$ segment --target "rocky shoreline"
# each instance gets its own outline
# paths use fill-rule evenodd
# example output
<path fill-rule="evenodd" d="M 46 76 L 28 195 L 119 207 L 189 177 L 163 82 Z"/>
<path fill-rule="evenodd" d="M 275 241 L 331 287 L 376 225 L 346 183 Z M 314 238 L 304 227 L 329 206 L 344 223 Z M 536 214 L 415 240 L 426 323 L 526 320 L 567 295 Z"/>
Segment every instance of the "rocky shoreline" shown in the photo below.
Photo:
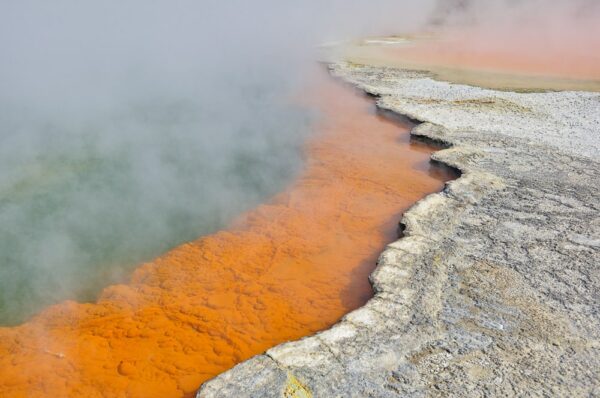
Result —
<path fill-rule="evenodd" d="M 379 97 L 378 106 L 422 122 L 411 134 L 445 143 L 449 148 L 435 153 L 433 159 L 460 170 L 463 176 L 449 183 L 443 191 L 421 200 L 403 216 L 404 237 L 391 245 L 381 254 L 376 271 L 370 276 L 376 295 L 363 307 L 345 316 L 337 325 L 314 336 L 280 345 L 239 365 L 203 385 L 197 397 L 313 397 L 488 396 L 600 396 L 600 188 L 600 93 L 576 92 L 512 93 L 435 81 L 426 73 L 342 63 L 331 65 L 332 73 Z"/>

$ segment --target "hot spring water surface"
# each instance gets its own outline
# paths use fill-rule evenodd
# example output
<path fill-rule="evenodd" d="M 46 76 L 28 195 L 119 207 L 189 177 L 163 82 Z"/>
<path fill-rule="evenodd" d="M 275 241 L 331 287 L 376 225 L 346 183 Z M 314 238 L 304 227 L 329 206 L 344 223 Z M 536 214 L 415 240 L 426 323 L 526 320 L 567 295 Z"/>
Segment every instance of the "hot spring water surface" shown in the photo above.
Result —
<path fill-rule="evenodd" d="M 372 294 L 368 276 L 385 244 L 397 239 L 397 224 L 403 211 L 427 193 L 438 191 L 451 174 L 428 163 L 432 148 L 409 142 L 409 126 L 375 114 L 373 101 L 329 80 L 322 80 L 306 98 L 321 110 L 322 118 L 304 148 L 304 169 L 288 188 L 237 219 L 228 229 L 182 245 L 136 269 L 128 283 L 104 288 L 97 303 L 84 304 L 68 301 L 49 307 L 21 326 L 0 329 L 0 394 L 13 397 L 84 396 L 172 397 L 191 396 L 201 383 L 241 361 L 283 341 L 296 339 L 334 324 L 343 314 L 364 304 Z M 83 197 L 94 201 L 91 212 L 107 198 L 132 190 L 113 215 L 109 208 L 85 222 L 98 222 L 100 237 L 80 235 L 75 227 L 73 237 L 95 248 L 85 267 L 96 272 L 98 263 L 115 263 L 109 249 L 116 248 L 127 257 L 149 255 L 199 231 L 194 224 L 218 225 L 219 200 L 230 201 L 230 185 L 249 184 L 249 201 L 237 204 L 240 209 L 255 201 L 293 174 L 296 157 L 292 147 L 305 136 L 301 133 L 291 142 L 276 142 L 279 153 L 261 153 L 260 139 L 249 128 L 234 148 L 236 161 L 217 165 L 230 169 L 227 180 L 211 181 L 210 189 L 218 189 L 218 201 L 200 188 L 217 166 L 204 162 L 191 145 L 183 145 L 179 156 L 169 138 L 155 137 L 174 151 L 151 156 L 171 156 L 174 170 L 189 177 L 174 187 L 166 178 L 146 181 L 148 198 L 128 186 L 139 182 L 129 180 L 127 158 L 93 159 L 83 164 L 67 164 L 73 178 L 95 177 L 88 184 L 107 188 L 95 196 L 83 191 Z M 170 214 L 166 204 L 152 208 L 143 201 L 145 200 L 184 201 L 193 207 L 198 201 L 209 201 L 212 211 Z M 47 188 L 57 197 L 40 198 L 40 203 L 54 203 L 49 209 L 66 218 L 74 208 L 61 197 L 56 185 Z M 303 118 L 291 112 L 287 128 L 301 125 Z M 41 170 L 38 185 L 50 180 L 48 168 Z M 124 143 L 125 153 L 141 143 Z M 61 221 L 79 226 L 77 217 Z M 85 214 L 85 206 L 75 209 L 78 216 Z M 158 247 L 140 245 L 148 239 Z M 100 283 L 90 276 L 89 287 Z M 21 289 L 26 289 L 28 279 L 24 276 Z M 156 230 L 154 222 L 168 227 Z"/>
<path fill-rule="evenodd" d="M 2 131 L 0 152 L 0 326 L 14 324 L 25 320 L 45 306 L 67 299 L 91 302 L 107 284 L 123 281 L 135 265 L 152 258 L 179 244 L 223 227 L 234 216 L 281 190 L 301 166 L 301 150 L 311 118 L 309 109 L 283 102 L 279 97 L 282 89 L 261 82 L 227 94 L 241 96 L 235 103 L 243 102 L 249 105 L 231 118 L 232 109 L 224 108 L 219 101 L 209 102 L 191 96 L 187 99 L 158 97 L 151 100 L 119 103 L 120 107 L 92 113 L 46 115 L 23 109 L 2 108 L 0 122 Z"/>

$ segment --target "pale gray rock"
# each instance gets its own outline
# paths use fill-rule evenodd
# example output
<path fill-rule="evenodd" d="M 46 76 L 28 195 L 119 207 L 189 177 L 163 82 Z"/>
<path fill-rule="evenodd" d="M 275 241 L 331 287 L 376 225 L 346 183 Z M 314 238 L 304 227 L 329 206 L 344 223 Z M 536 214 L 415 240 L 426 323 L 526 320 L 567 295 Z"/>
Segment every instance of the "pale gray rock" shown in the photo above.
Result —
<path fill-rule="evenodd" d="M 600 94 L 579 92 L 521 93 L 501 92 L 435 81 L 425 74 L 386 68 L 338 64 L 332 66 L 332 73 L 379 97 L 378 105 L 421 122 L 412 135 L 444 143 L 450 148 L 434 153 L 433 159 L 459 169 L 463 176 L 447 184 L 443 192 L 425 197 L 403 216 L 404 238 L 392 243 L 380 256 L 377 268 L 370 278 L 376 295 L 363 307 L 349 314 L 330 329 L 295 342 L 282 344 L 237 366 L 203 385 L 197 397 L 441 397 L 456 396 L 479 397 L 529 396 L 600 397 Z"/>

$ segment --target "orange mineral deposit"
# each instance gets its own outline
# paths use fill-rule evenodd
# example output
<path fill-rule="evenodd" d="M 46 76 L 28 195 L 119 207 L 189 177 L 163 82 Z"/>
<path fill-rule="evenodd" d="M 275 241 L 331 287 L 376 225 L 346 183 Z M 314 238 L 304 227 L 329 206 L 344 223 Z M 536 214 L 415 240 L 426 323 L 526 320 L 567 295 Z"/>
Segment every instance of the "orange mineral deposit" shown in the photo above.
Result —
<path fill-rule="evenodd" d="M 306 163 L 302 172 L 286 191 L 244 215 L 229 229 L 180 246 L 136 270 L 127 284 L 110 286 L 103 291 L 96 303 L 65 302 L 48 308 L 23 325 L 0 329 L 0 397 L 191 397 L 202 382 L 246 359 L 282 342 L 299 338 L 330 326 L 346 313 L 364 304 L 372 294 L 368 276 L 385 244 L 395 239 L 400 214 L 426 194 L 440 190 L 450 172 L 433 169 L 428 160 L 433 148 L 409 142 L 408 127 L 375 114 L 373 101 L 331 80 L 321 83 L 312 97 L 324 114 L 305 150 Z"/>

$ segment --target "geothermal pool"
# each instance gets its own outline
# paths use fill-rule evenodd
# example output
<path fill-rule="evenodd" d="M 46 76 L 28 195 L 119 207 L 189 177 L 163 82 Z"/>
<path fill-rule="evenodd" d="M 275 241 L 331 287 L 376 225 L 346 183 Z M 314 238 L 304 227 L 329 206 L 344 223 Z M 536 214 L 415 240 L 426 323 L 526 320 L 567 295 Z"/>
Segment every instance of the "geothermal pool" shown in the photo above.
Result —
<path fill-rule="evenodd" d="M 434 36 L 398 36 L 366 39 L 341 46 L 335 50 L 341 53 L 339 57 L 352 62 L 414 70 L 427 72 L 439 80 L 501 90 L 522 91 L 574 90 L 593 91 L 600 91 L 600 57 L 594 49 L 600 45 L 600 35 L 589 37 L 579 37 L 573 32 L 554 39 L 551 46 L 545 37 L 538 32 L 533 35 L 518 31 L 502 35 L 497 32 L 483 32 L 474 28 L 446 32 L 442 35 Z"/>
<path fill-rule="evenodd" d="M 104 287 L 125 281 L 137 264 L 150 260 L 183 243 L 222 229 L 237 215 L 252 208 L 285 188 L 302 167 L 301 149 L 313 118 L 311 109 L 285 100 L 292 89 L 282 84 L 280 75 L 225 87 L 222 94 L 204 95 L 182 90 L 161 90 L 145 95 L 133 91 L 131 96 L 111 95 L 101 107 L 85 94 L 81 109 L 45 110 L 43 106 L 27 108 L 16 101 L 0 101 L 0 192 L 0 326 L 18 325 L 49 305 L 68 300 L 93 302 Z"/>
<path fill-rule="evenodd" d="M 348 312 L 364 304 L 372 295 L 368 277 L 382 248 L 398 236 L 398 222 L 403 212 L 419 199 L 442 188 L 445 181 L 455 177 L 451 171 L 432 165 L 428 159 L 434 148 L 409 140 L 409 123 L 375 112 L 374 100 L 328 78 L 322 78 L 304 98 L 317 104 L 323 116 L 304 148 L 304 168 L 289 187 L 266 202 L 240 216 L 226 229 L 180 246 L 136 269 L 128 283 L 105 287 L 96 303 L 63 302 L 47 308 L 21 326 L 0 328 L 0 395 L 13 397 L 70 396 L 103 397 L 191 397 L 202 382 L 246 359 L 284 341 L 297 339 L 328 327 Z"/>

